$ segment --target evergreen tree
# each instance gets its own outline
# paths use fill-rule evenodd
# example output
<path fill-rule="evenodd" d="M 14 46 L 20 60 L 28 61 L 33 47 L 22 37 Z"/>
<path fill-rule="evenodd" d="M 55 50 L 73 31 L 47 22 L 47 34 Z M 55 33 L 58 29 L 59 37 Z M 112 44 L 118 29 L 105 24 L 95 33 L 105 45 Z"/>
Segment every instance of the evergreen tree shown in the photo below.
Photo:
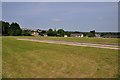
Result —
<path fill-rule="evenodd" d="M 2 35 L 7 36 L 8 34 L 9 26 L 10 26 L 8 22 L 0 21 L 0 22 L 2 26 L 1 28 L 3 29 L 0 29 L 2 34 Z"/>
<path fill-rule="evenodd" d="M 12 23 L 10 26 L 9 31 L 8 32 L 10 36 L 20 36 L 22 31 L 20 28 L 19 24 L 15 23 Z"/>

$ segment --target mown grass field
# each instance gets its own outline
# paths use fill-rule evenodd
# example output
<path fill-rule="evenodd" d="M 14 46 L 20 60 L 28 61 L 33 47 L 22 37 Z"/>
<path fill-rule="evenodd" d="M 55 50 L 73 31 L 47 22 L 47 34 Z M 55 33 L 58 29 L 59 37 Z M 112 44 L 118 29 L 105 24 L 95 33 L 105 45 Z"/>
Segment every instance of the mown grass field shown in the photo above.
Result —
<path fill-rule="evenodd" d="M 105 44 L 118 44 L 118 43 L 120 40 L 120 39 L 116 38 L 85 38 L 71 37 L 43 37 L 37 36 L 39 37 L 35 36 L 37 37 L 31 36 L 33 37 L 29 36 L 31 37 L 26 37 L 22 36 L 24 37 L 18 37 L 21 38 L 29 38 L 33 39 L 46 40 L 53 40 L 66 41 L 80 42 L 94 43 Z"/>
<path fill-rule="evenodd" d="M 18 38 L 27 38 L 25 37 L 3 37 L 3 42 L 2 40 L 3 47 L 2 45 L 3 50 L 2 57 L 3 58 L 2 65 L 2 74 L 3 78 L 102 78 L 108 78 L 117 77 L 118 73 L 118 52 L 117 50 L 105 49 L 96 48 L 84 47 L 71 46 L 56 44 L 51 44 L 35 42 L 27 41 L 19 41 L 15 39 Z M 110 43 L 113 43 L 114 41 L 112 42 L 108 40 L 106 41 Z M 77 38 L 73 40 L 76 40 L 77 42 Z M 62 38 L 59 39 L 63 40 Z M 52 39 L 54 38 L 49 38 Z"/>
<path fill-rule="evenodd" d="M 0 37 L 0 78 L 2 78 L 2 37 Z"/>

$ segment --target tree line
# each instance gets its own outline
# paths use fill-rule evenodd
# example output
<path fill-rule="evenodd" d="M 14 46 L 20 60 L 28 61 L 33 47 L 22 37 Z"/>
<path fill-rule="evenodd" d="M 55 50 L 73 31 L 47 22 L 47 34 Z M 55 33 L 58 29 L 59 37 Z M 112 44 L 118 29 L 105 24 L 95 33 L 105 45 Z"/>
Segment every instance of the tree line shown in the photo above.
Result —
<path fill-rule="evenodd" d="M 67 33 L 62 29 L 57 29 L 59 30 L 53 29 L 48 29 L 47 31 L 43 30 L 39 33 L 42 37 L 45 33 L 46 34 L 49 36 L 57 36 L 62 37 Z"/>
<path fill-rule="evenodd" d="M 9 22 L 1 21 L 0 22 L 0 27 L 1 25 L 0 30 L 1 31 L 0 34 L 4 36 L 31 36 L 31 35 L 33 31 L 34 30 L 26 29 L 21 29 L 20 25 L 18 23 L 14 22 L 13 22 L 10 24 Z M 57 29 L 59 30 L 53 29 L 43 30 L 37 29 L 36 31 L 39 35 L 44 36 L 44 35 L 51 36 L 55 36 L 64 37 L 64 35 L 70 36 L 70 34 L 78 34 L 82 33 L 84 36 L 91 37 L 95 37 L 96 32 L 95 31 L 95 30 L 89 32 L 85 32 L 73 31 L 64 31 L 64 29 Z M 97 34 L 98 34 L 102 37 L 108 37 L 106 38 L 113 37 L 120 37 L 120 33 L 118 32 L 97 32 Z"/>
<path fill-rule="evenodd" d="M 1 32 L 3 36 L 20 36 L 22 32 L 22 31 L 18 23 L 14 22 L 11 23 L 11 24 L 7 22 L 1 21 L 0 20 L 0 24 L 2 24 L 1 28 L 2 26 L 2 32 Z"/>
<path fill-rule="evenodd" d="M 10 24 L 9 22 L 1 21 L 0 20 L 1 28 L 0 26 L 1 34 L 4 36 L 31 36 L 31 35 L 33 31 L 34 30 L 26 29 L 21 29 L 19 24 L 15 22 L 13 22 Z M 62 37 L 66 34 L 68 33 L 66 32 L 62 29 L 56 30 L 55 28 L 54 30 L 52 29 L 46 30 L 48 31 L 44 30 L 39 30 L 38 28 L 37 33 L 38 31 L 39 35 L 43 36 L 45 34 L 49 36 L 58 36 Z"/>

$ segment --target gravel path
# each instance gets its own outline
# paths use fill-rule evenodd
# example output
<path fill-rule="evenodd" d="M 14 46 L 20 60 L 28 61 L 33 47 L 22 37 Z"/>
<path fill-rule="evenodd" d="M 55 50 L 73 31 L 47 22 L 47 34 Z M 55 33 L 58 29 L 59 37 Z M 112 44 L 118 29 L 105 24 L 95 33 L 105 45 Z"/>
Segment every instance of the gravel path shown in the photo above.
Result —
<path fill-rule="evenodd" d="M 62 41 L 48 40 L 43 40 L 29 39 L 16 39 L 18 40 L 31 41 L 37 42 L 48 43 L 61 44 L 69 45 L 76 46 L 83 46 L 90 47 L 103 48 L 112 49 L 116 50 L 120 50 L 120 48 L 118 48 L 118 45 L 112 45 L 100 44 L 88 43 L 84 43 L 74 42 Z"/>

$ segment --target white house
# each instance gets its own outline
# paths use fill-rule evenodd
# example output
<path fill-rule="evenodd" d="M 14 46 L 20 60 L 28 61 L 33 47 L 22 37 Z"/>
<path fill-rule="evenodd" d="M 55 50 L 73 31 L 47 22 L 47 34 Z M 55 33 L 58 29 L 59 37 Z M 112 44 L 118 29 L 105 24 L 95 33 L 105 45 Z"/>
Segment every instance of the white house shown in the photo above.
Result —
<path fill-rule="evenodd" d="M 45 37 L 49 36 L 47 34 L 43 34 L 44 38 Z"/>
<path fill-rule="evenodd" d="M 81 33 L 74 33 L 69 35 L 71 36 L 69 37 L 83 37 L 85 36 Z"/>
<path fill-rule="evenodd" d="M 64 37 L 69 37 L 66 35 L 64 35 Z"/>
<path fill-rule="evenodd" d="M 40 34 L 35 30 L 33 30 L 31 35 L 34 36 L 38 36 Z"/>
<path fill-rule="evenodd" d="M 98 35 L 96 32 L 95 37 L 100 38 L 101 37 L 99 33 Z"/>
<path fill-rule="evenodd" d="M 84 37 L 84 35 L 82 33 L 80 37 Z"/>

